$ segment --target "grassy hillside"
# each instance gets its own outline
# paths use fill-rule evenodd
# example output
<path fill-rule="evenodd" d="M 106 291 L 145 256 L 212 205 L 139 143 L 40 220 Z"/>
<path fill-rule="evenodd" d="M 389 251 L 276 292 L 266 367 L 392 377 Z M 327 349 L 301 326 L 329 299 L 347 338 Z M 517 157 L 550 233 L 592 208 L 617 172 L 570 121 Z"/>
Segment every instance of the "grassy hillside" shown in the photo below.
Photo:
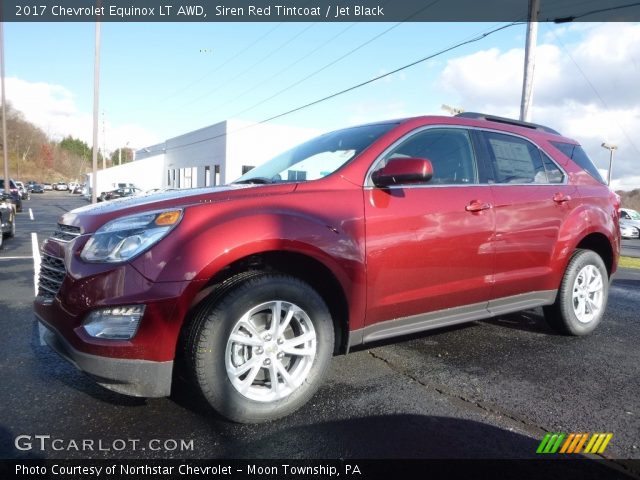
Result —
<path fill-rule="evenodd" d="M 631 191 L 619 191 L 615 192 L 621 197 L 621 207 L 628 208 L 640 211 L 640 189 L 636 189 Z"/>

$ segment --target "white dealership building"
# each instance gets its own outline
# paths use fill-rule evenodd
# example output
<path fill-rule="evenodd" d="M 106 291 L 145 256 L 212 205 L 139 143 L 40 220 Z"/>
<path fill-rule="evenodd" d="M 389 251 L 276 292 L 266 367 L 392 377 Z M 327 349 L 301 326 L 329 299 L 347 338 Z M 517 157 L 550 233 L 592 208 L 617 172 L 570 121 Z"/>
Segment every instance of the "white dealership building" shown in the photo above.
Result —
<path fill-rule="evenodd" d="M 144 190 L 155 188 L 190 188 L 220 185 L 234 180 L 250 169 L 263 163 L 274 156 L 320 133 L 316 130 L 266 123 L 262 124 L 250 123 L 238 120 L 228 120 L 210 126 L 168 139 L 166 141 L 137 150 L 133 162 L 97 171 L 97 194 L 117 188 L 119 184 L 132 184 Z M 86 183 L 91 186 L 91 175 L 88 173 Z"/>

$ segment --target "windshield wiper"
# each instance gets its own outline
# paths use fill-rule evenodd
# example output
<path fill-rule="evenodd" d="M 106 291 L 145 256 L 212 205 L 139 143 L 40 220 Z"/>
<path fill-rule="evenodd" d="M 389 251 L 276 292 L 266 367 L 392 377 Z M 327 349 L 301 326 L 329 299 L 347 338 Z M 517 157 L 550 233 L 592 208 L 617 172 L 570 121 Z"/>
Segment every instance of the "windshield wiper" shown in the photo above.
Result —
<path fill-rule="evenodd" d="M 253 177 L 246 179 L 236 181 L 232 183 L 239 184 L 269 184 L 274 182 L 270 179 L 266 177 Z"/>

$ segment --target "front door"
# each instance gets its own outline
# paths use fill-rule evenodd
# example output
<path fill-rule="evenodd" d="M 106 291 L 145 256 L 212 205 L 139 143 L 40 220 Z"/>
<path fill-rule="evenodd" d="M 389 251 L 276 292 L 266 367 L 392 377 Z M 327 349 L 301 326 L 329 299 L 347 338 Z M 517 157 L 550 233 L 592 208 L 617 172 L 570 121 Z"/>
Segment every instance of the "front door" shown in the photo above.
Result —
<path fill-rule="evenodd" d="M 386 152 L 373 169 L 379 168 L 393 157 L 413 157 L 430 159 L 433 167 L 433 179 L 423 184 L 379 188 L 369 184 L 364 188 L 366 225 L 367 297 L 367 326 L 390 320 L 467 305 L 475 309 L 482 308 L 488 300 L 491 289 L 494 257 L 492 242 L 495 227 L 493 205 L 490 185 L 479 183 L 479 171 L 469 133 L 466 129 L 431 127 L 409 135 Z"/>

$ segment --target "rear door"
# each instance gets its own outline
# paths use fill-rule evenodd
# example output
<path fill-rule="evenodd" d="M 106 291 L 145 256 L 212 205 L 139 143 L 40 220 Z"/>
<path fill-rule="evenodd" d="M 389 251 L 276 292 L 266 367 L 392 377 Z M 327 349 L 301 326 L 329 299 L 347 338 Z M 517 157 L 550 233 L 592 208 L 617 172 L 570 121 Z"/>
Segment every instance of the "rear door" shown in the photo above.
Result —
<path fill-rule="evenodd" d="M 494 229 L 494 216 L 490 185 L 480 183 L 479 170 L 469 131 L 463 128 L 430 127 L 408 135 L 385 152 L 373 169 L 378 168 L 394 157 L 414 157 L 430 159 L 434 173 L 432 180 L 423 184 L 378 188 L 369 183 L 364 190 L 366 226 L 367 297 L 367 325 L 371 326 L 390 319 L 397 319 L 467 305 L 482 310 L 489 298 L 493 268 L 492 240 Z"/>
<path fill-rule="evenodd" d="M 515 135 L 485 131 L 479 135 L 484 141 L 484 152 L 488 158 L 486 163 L 490 166 L 490 181 L 493 194 L 496 225 L 494 246 L 495 252 L 495 285 L 491 298 L 496 299 L 535 292 L 548 292 L 558 288 L 552 276 L 552 257 L 555 251 L 561 226 L 578 201 L 578 193 L 575 187 L 567 184 L 567 175 L 552 159 L 529 140 Z"/>

